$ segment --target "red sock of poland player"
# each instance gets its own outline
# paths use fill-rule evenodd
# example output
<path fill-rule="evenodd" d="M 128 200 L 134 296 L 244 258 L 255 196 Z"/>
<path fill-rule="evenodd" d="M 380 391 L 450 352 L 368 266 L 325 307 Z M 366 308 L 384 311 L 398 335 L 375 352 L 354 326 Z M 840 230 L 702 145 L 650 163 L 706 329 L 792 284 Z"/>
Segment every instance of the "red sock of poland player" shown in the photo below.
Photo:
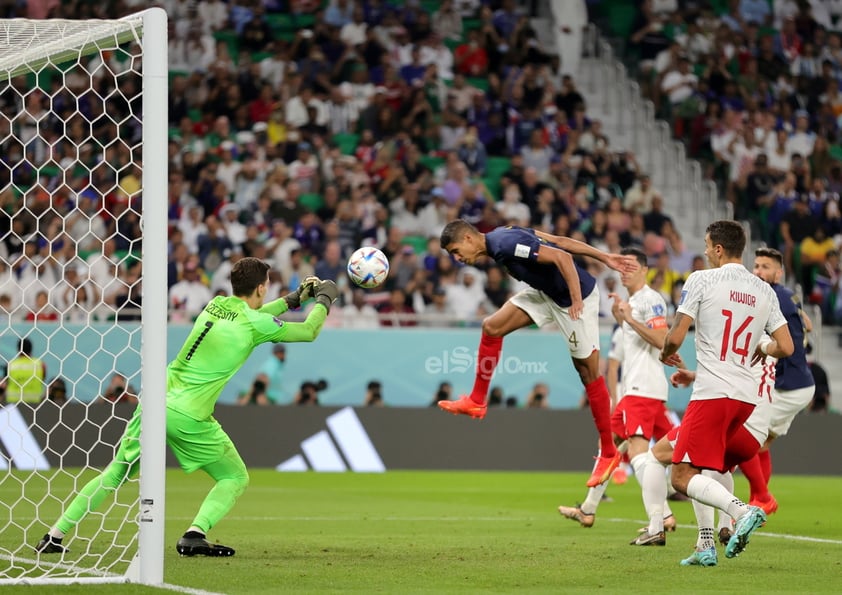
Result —
<path fill-rule="evenodd" d="M 612 437 L 610 425 L 610 399 L 607 387 L 605 383 L 604 377 L 601 376 L 596 380 L 590 383 L 585 386 L 589 406 L 597 429 L 600 437 L 600 454 L 604 457 L 613 457 L 616 453 L 616 449 Z"/>
<path fill-rule="evenodd" d="M 740 469 L 750 484 L 750 501 L 756 500 L 767 501 L 769 497 L 767 486 L 760 461 L 758 454 L 739 465 Z"/>
<path fill-rule="evenodd" d="M 767 487 L 771 477 L 772 472 L 772 468 L 771 455 L 770 451 L 767 449 L 758 452 L 757 457 L 758 457 Z"/>
<path fill-rule="evenodd" d="M 498 363 L 500 354 L 502 349 L 503 337 L 498 337 L 492 336 L 482 333 L 477 358 L 474 385 L 470 395 L 471 400 L 480 405 L 485 404 L 491 378 Z"/>

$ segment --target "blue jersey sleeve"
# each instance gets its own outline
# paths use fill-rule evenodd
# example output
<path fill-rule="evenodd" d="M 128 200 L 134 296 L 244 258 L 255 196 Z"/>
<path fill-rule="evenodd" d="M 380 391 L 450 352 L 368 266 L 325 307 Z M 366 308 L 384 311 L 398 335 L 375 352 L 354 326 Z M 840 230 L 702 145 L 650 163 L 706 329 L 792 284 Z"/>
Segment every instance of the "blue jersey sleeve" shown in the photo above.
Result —
<path fill-rule="evenodd" d="M 539 248 L 542 243 L 533 230 L 517 227 L 505 227 L 486 234 L 488 251 L 492 258 L 498 261 L 518 260 L 536 262 Z"/>

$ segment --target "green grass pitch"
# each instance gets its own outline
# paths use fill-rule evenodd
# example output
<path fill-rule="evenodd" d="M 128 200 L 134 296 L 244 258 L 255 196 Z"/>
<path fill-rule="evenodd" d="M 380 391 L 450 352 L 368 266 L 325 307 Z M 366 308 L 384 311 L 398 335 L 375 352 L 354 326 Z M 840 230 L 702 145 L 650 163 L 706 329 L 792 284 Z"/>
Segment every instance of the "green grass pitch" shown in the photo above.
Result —
<path fill-rule="evenodd" d="M 842 585 L 842 478 L 773 477 L 771 487 L 781 506 L 740 557 L 728 560 L 721 548 L 718 568 L 679 567 L 678 561 L 691 553 L 696 535 L 690 503 L 673 503 L 679 526 L 664 549 L 628 546 L 644 518 L 638 485 L 633 478 L 623 486 L 610 485 L 608 495 L 614 500 L 601 505 L 594 528 L 585 529 L 557 514 L 558 504 L 572 505 L 584 498 L 586 474 L 434 472 L 388 472 L 384 474 L 283 474 L 268 470 L 252 470 L 252 483 L 231 514 L 211 532 L 211 538 L 238 549 L 235 558 L 178 558 L 174 546 L 212 482 L 200 473 L 188 476 L 176 470 L 168 471 L 165 580 L 171 584 L 218 593 L 570 593 L 694 593 L 708 591 L 732 593 L 839 593 Z M 55 587 L 3 587 L 3 593 L 159 593 L 163 591 L 131 585 Z M 80 526 L 80 536 L 94 531 L 102 519 L 94 518 Z M 12 531 L 0 532 L 0 548 L 11 547 Z M 748 487 L 738 475 L 737 492 L 745 496 Z M 7 482 L 0 494 L 5 503 L 10 502 Z"/>

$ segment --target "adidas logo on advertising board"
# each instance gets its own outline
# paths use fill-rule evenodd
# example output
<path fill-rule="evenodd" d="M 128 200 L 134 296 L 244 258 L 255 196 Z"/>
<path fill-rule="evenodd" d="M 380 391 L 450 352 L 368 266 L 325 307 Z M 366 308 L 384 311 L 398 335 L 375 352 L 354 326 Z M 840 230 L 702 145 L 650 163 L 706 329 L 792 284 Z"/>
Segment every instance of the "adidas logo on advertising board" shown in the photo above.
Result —
<path fill-rule="evenodd" d="M 50 465 L 25 420 L 15 404 L 0 407 L 0 440 L 5 452 L 0 452 L 0 470 L 7 470 L 12 463 L 17 469 L 30 471 L 35 470 L 41 471 L 50 469 Z"/>
<path fill-rule="evenodd" d="M 380 457 L 353 408 L 347 407 L 331 415 L 326 420 L 327 430 L 322 430 L 301 442 L 302 454 L 298 454 L 277 465 L 276 470 L 289 472 L 313 470 L 321 472 L 341 472 L 350 470 L 356 472 L 384 472 L 386 469 Z"/>

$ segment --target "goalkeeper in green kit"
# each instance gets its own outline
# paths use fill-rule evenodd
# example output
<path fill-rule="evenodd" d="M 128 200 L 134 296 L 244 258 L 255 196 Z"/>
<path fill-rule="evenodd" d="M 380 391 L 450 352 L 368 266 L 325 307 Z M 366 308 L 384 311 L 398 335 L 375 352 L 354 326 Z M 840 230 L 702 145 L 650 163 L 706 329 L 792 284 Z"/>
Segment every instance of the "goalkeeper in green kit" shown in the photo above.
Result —
<path fill-rule="evenodd" d="M 269 265 L 259 259 L 247 257 L 237 261 L 230 274 L 234 296 L 215 297 L 199 315 L 190 334 L 175 359 L 167 367 L 166 424 L 166 440 L 186 473 L 202 469 L 217 482 L 203 502 L 191 526 L 178 541 L 176 548 L 180 555 L 233 556 L 235 549 L 207 542 L 206 535 L 230 510 L 249 483 L 248 472 L 232 441 L 212 415 L 215 404 L 227 382 L 242 366 L 256 346 L 268 342 L 313 342 L 319 334 L 331 305 L 338 298 L 338 289 L 333 281 L 321 281 L 315 277 L 307 277 L 296 291 L 264 305 L 263 301 L 269 286 Z M 43 554 L 63 553 L 68 550 L 62 543 L 63 537 L 90 512 L 98 508 L 102 501 L 129 479 L 138 474 L 140 461 L 140 405 L 127 426 L 114 460 L 100 475 L 86 484 L 69 505 L 62 516 L 36 546 L 36 552 Z M 277 316 L 313 297 L 317 303 L 304 322 L 298 323 L 281 321 Z"/>

